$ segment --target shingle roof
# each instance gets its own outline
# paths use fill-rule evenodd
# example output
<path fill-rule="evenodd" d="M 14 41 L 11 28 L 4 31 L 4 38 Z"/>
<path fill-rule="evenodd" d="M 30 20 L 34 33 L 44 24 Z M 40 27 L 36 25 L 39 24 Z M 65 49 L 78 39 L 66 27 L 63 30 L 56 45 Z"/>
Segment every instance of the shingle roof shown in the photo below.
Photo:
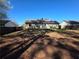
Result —
<path fill-rule="evenodd" d="M 30 20 L 32 21 L 27 21 L 24 23 L 29 24 L 29 23 L 32 24 L 60 24 L 56 21 L 51 21 L 39 20 Z"/>
<path fill-rule="evenodd" d="M 79 21 L 64 21 L 71 24 L 79 24 Z"/>

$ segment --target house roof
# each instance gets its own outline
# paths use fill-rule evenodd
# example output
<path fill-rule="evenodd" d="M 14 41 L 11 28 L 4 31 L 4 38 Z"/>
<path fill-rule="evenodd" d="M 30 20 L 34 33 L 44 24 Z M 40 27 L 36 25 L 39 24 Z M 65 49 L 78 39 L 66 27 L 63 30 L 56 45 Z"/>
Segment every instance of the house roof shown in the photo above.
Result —
<path fill-rule="evenodd" d="M 42 20 L 30 20 L 32 21 L 27 21 L 24 23 L 29 24 L 60 24 L 56 21 L 52 21 Z"/>
<path fill-rule="evenodd" d="M 56 21 L 45 21 L 46 24 L 60 24 Z"/>
<path fill-rule="evenodd" d="M 5 26 L 9 27 L 14 26 L 15 27 L 19 26 L 17 24 L 9 20 L 0 20 L 0 27 L 7 27 Z"/>
<path fill-rule="evenodd" d="M 4 26 L 5 24 L 9 22 L 9 20 L 0 20 L 0 26 Z"/>
<path fill-rule="evenodd" d="M 64 21 L 70 24 L 79 24 L 79 21 Z"/>

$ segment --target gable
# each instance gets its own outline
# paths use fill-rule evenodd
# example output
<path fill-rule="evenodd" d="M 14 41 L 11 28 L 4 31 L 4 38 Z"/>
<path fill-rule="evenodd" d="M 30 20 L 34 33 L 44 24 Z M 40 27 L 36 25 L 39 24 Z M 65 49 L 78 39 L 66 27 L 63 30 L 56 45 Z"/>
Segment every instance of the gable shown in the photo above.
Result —
<path fill-rule="evenodd" d="M 12 22 L 9 22 L 5 24 L 5 27 L 17 27 L 18 25 Z"/>

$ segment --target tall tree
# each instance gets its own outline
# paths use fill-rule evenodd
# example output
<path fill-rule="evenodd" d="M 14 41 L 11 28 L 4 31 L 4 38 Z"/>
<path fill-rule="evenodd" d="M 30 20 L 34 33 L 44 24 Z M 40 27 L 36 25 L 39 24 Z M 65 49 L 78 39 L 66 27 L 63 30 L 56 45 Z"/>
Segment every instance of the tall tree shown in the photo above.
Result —
<path fill-rule="evenodd" d="M 3 20 L 8 18 L 7 15 L 7 13 L 10 8 L 9 0 L 0 0 L 0 20 Z"/>

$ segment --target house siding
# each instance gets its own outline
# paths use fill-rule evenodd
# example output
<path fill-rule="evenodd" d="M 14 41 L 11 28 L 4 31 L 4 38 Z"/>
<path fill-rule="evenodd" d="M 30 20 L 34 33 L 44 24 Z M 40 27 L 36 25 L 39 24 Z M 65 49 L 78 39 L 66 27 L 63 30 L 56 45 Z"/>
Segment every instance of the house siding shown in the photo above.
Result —
<path fill-rule="evenodd" d="M 34 24 L 28 25 L 30 24 L 27 24 L 23 25 L 24 30 L 29 28 L 32 29 L 58 29 L 59 27 L 59 25 L 57 24 Z"/>

